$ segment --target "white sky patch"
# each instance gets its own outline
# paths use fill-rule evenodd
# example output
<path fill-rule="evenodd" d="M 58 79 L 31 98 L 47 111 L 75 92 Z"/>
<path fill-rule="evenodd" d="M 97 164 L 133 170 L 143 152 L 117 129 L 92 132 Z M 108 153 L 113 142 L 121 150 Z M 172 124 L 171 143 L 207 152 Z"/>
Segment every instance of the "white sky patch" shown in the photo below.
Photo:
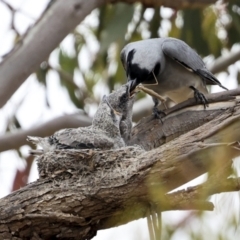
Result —
<path fill-rule="evenodd" d="M 69 34 L 69 36 L 68 34 L 60 44 L 61 50 L 62 50 L 64 54 L 68 55 L 70 57 L 75 57 L 76 53 L 75 54 L 74 43 L 74 38 L 73 34 Z"/>
<path fill-rule="evenodd" d="M 86 89 L 86 86 L 85 81 L 83 77 L 82 73 L 79 69 L 75 69 L 74 74 L 74 82 L 78 85 L 80 89 Z"/>
<path fill-rule="evenodd" d="M 179 28 L 182 28 L 183 26 L 183 22 L 184 24 L 183 20 L 182 15 L 179 11 L 177 14 L 176 22 L 176 26 Z"/>
<path fill-rule="evenodd" d="M 70 99 L 70 98 L 67 93 L 67 90 L 61 86 L 60 81 L 58 74 L 54 71 L 49 71 L 48 73 L 47 80 L 47 84 L 48 86 L 47 91 L 48 97 L 51 108 L 51 113 L 56 116 L 63 114 L 69 114 L 75 112 L 76 112 L 77 109 Z"/>
<path fill-rule="evenodd" d="M 167 19 L 163 19 L 161 22 L 161 26 L 158 33 L 160 37 L 167 37 L 169 32 L 171 28 L 171 22 Z"/>
<path fill-rule="evenodd" d="M 109 239 L 118 240 L 144 240 L 149 239 L 148 231 L 147 226 L 147 220 L 145 219 L 139 219 L 141 220 L 133 221 L 130 223 L 117 227 L 104 230 L 101 230 L 97 232 L 97 236 L 94 237 L 93 240 L 105 240 Z"/>
<path fill-rule="evenodd" d="M 2 34 L 6 37 L 2 38 L 0 38 L 0 46 L 3 46 L 1 47 L 0 48 L 0 63 L 3 59 L 4 55 L 8 53 L 12 50 L 13 44 L 13 42 L 16 36 L 15 32 L 12 30 L 5 33 L 1 33 L 1 30 L 0 33 L 0 37 Z M 1 11 L 0 14 L 1 16 Z"/>
<path fill-rule="evenodd" d="M 151 21 L 152 18 L 154 13 L 154 9 L 152 8 L 147 8 L 144 13 L 144 15 L 143 15 L 145 20 L 147 21 Z"/>
<path fill-rule="evenodd" d="M 28 183 L 30 183 L 37 180 L 39 177 L 37 165 L 36 159 L 32 164 L 32 165 L 29 176 L 28 181 Z"/>
<path fill-rule="evenodd" d="M 57 68 L 59 67 L 59 63 L 58 59 L 59 51 L 60 51 L 58 48 L 56 49 L 50 54 L 49 59 L 49 63 L 53 68 Z"/>
<path fill-rule="evenodd" d="M 171 17 L 174 11 L 170 8 L 165 7 L 161 7 L 160 11 L 162 18 L 167 18 L 167 19 Z"/>
<path fill-rule="evenodd" d="M 11 192 L 13 182 L 17 169 L 22 167 L 22 159 L 20 159 L 15 151 L 4 151 L 6 152 L 1 152 L 0 157 L 0 198 L 3 197 Z"/>
<path fill-rule="evenodd" d="M 91 65 L 91 61 L 89 57 L 89 51 L 87 47 L 88 46 L 83 46 L 78 57 L 79 66 L 81 71 L 84 72 L 88 71 L 88 70 Z"/>

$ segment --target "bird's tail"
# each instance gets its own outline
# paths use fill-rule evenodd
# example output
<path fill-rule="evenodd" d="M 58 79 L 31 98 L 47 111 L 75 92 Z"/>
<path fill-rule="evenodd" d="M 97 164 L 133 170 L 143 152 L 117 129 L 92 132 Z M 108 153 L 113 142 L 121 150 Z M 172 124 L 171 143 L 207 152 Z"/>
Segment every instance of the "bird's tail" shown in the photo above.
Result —
<path fill-rule="evenodd" d="M 220 82 L 212 73 L 207 70 L 202 69 L 198 69 L 196 72 L 196 74 L 197 74 L 201 77 L 203 77 L 206 81 L 207 84 L 212 85 L 218 85 L 222 88 L 226 90 L 228 90 L 227 88 L 223 86 Z"/>

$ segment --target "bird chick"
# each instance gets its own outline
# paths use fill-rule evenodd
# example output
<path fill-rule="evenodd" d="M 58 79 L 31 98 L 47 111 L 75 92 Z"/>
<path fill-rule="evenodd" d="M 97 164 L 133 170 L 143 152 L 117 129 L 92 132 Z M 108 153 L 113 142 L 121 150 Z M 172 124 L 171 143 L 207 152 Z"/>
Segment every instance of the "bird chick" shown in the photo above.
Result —
<path fill-rule="evenodd" d="M 131 85 L 130 82 L 126 84 L 121 86 L 118 90 L 112 93 L 108 96 L 109 102 L 113 108 L 117 111 L 122 113 L 122 117 L 120 123 L 120 129 L 121 137 L 125 140 L 123 141 L 127 144 L 130 139 L 132 128 L 132 117 L 133 113 L 132 111 L 135 98 L 135 97 L 132 93 L 130 97 L 130 89 Z"/>
<path fill-rule="evenodd" d="M 103 128 L 109 134 L 115 134 L 115 136 L 111 136 L 112 138 L 118 136 L 119 136 L 119 132 L 118 132 L 120 129 L 120 135 L 124 142 L 125 142 L 126 145 L 130 138 L 132 129 L 132 111 L 134 100 L 134 94 L 130 96 L 130 89 L 131 85 L 132 84 L 128 83 L 123 85 L 119 88 L 110 94 L 107 97 L 109 104 L 115 113 L 119 113 L 121 116 L 118 122 L 117 123 L 117 129 L 116 127 L 114 128 L 105 121 L 104 120 L 105 116 L 104 111 L 100 110 L 102 106 L 100 105 L 98 110 L 96 114 L 93 119 L 93 126 L 100 126 L 102 130 Z"/>
<path fill-rule="evenodd" d="M 218 80 L 206 67 L 200 56 L 188 45 L 184 42 L 178 39 L 165 37 L 166 38 L 157 38 L 133 42 L 126 45 L 121 52 L 121 60 L 127 75 L 128 82 L 131 82 L 131 92 L 135 89 L 137 85 L 141 83 L 159 94 L 169 98 L 176 104 L 184 101 L 191 97 L 195 97 L 195 99 L 206 107 L 208 102 L 204 95 L 208 93 L 206 86 L 206 84 L 213 85 L 218 85 L 227 90 Z M 157 111 L 158 100 L 154 97 L 153 99 L 155 103 L 154 111 Z"/>
<path fill-rule="evenodd" d="M 34 154 L 41 154 L 44 152 L 51 151 L 57 149 L 91 149 L 96 148 L 105 150 L 108 149 L 115 149 L 120 148 L 126 146 L 124 139 L 121 134 L 121 121 L 125 122 L 129 114 L 131 115 L 134 98 L 130 96 L 130 88 L 129 84 L 126 84 L 108 96 L 104 96 L 101 102 L 93 119 L 91 126 L 87 127 L 74 128 L 64 129 L 58 131 L 51 136 L 46 138 L 28 136 L 27 140 L 33 143 L 42 147 L 42 150 L 32 150 L 31 153 Z"/>

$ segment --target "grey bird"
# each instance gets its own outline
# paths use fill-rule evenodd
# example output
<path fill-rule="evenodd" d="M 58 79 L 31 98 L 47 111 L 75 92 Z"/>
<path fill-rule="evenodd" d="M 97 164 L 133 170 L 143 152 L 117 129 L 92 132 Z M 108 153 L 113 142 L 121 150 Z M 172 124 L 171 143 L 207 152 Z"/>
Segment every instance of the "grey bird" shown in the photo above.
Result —
<path fill-rule="evenodd" d="M 110 104 L 114 110 L 121 113 L 122 114 L 119 127 L 121 136 L 126 144 L 127 145 L 129 141 L 131 136 L 132 126 L 133 105 L 134 103 L 135 97 L 134 95 L 130 95 L 130 88 L 131 84 L 130 82 L 126 84 L 128 85 L 123 85 L 117 90 L 109 95 L 108 96 L 108 100 Z"/>
<path fill-rule="evenodd" d="M 124 132 L 127 125 L 127 130 L 131 131 L 132 122 L 126 121 L 127 118 L 130 121 L 129 115 L 131 115 L 134 98 L 130 94 L 130 88 L 129 84 L 125 84 L 117 90 L 108 96 L 104 96 L 93 119 L 92 126 L 86 127 L 63 129 L 54 133 L 52 136 L 44 138 L 28 136 L 27 140 L 41 147 L 41 150 L 32 150 L 30 153 L 34 155 L 40 154 L 57 149 L 103 149 L 103 150 L 120 148 L 126 146 L 125 139 L 128 139 L 130 133 L 127 134 Z M 123 132 L 121 136 L 121 131 Z"/>
<path fill-rule="evenodd" d="M 188 99 L 188 98 L 195 97 L 198 102 L 203 103 L 205 108 L 207 105 L 207 100 L 204 95 L 208 93 L 206 86 L 206 84 L 213 85 L 218 85 L 227 90 L 218 80 L 206 67 L 202 59 L 191 47 L 181 40 L 173 38 L 166 37 L 164 38 L 157 38 L 133 42 L 126 45 L 121 52 L 121 60 L 127 75 L 128 82 L 131 82 L 131 91 L 133 91 L 137 85 L 141 83 L 158 93 L 160 95 L 167 97 L 177 104 Z M 158 101 L 154 99 L 155 104 L 154 108 L 155 112 L 157 109 Z"/>

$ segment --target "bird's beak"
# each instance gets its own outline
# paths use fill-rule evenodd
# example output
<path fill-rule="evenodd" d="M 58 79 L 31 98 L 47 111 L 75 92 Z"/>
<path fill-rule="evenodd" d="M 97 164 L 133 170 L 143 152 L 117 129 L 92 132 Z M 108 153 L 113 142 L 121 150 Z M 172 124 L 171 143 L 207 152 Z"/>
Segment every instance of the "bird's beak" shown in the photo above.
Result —
<path fill-rule="evenodd" d="M 135 92 L 134 91 L 138 84 L 137 79 L 132 79 L 134 80 L 128 79 L 129 91 L 131 97 Z"/>

